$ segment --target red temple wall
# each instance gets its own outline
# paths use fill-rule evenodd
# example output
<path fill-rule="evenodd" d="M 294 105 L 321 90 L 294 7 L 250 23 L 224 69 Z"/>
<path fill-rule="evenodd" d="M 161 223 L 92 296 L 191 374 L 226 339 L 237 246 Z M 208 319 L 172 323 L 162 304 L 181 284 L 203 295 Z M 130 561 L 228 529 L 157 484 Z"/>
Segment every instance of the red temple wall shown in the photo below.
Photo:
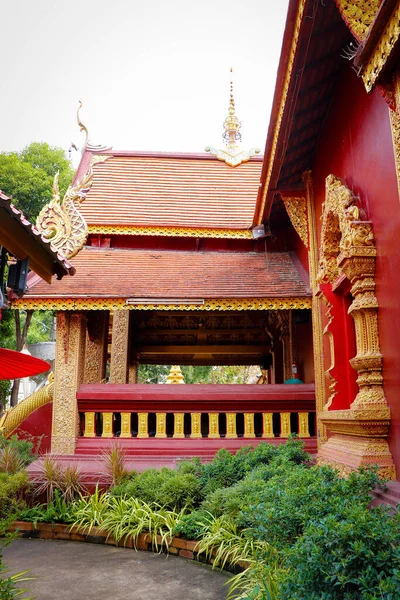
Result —
<path fill-rule="evenodd" d="M 331 173 L 344 179 L 349 188 L 359 195 L 368 217 L 373 223 L 377 251 L 376 274 L 376 293 L 379 305 L 379 328 L 381 351 L 384 357 L 383 370 L 385 395 L 391 410 L 392 419 L 389 437 L 389 443 L 396 463 L 398 478 L 400 474 L 400 396 L 399 392 L 400 362 L 400 297 L 399 290 L 400 256 L 396 235 L 400 230 L 400 213 L 399 198 L 389 117 L 389 110 L 378 89 L 368 96 L 365 91 L 361 80 L 348 68 L 338 86 L 327 120 L 317 147 L 313 167 L 314 188 L 318 234 L 322 228 L 320 219 L 325 192 L 325 178 Z"/>

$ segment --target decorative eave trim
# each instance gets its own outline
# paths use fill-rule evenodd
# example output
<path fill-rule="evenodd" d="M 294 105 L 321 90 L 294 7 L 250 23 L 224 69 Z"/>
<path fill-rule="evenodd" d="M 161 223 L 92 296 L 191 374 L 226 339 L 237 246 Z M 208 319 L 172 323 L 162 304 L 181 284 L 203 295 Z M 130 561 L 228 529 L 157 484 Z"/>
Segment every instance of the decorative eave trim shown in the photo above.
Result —
<path fill-rule="evenodd" d="M 218 229 L 196 228 L 172 227 L 133 226 L 117 225 L 89 225 L 89 234 L 120 235 L 133 235 L 154 236 L 177 237 L 215 238 L 244 239 L 253 239 L 251 230 L 247 229 Z"/>
<path fill-rule="evenodd" d="M 270 146 L 270 150 L 268 153 L 268 140 L 270 133 L 268 133 L 267 144 L 267 148 L 264 157 L 264 165 L 268 164 L 266 174 L 262 181 L 261 198 L 259 197 L 255 211 L 254 224 L 259 225 L 262 223 L 268 195 L 271 179 L 273 173 L 279 138 L 289 90 L 291 84 L 295 61 L 297 56 L 298 43 L 306 5 L 309 0 L 299 0 L 297 11 L 295 19 L 286 69 L 280 95 L 278 100 L 279 104 L 276 114 L 277 115 L 273 130 L 271 134 L 272 140 Z M 272 114 L 273 117 L 274 108 Z"/>
<path fill-rule="evenodd" d="M 392 11 L 388 12 L 394 2 L 389 3 L 383 3 L 377 13 L 375 19 L 370 28 L 364 41 L 360 46 L 355 57 L 354 64 L 362 78 L 367 92 L 370 93 L 374 88 L 385 70 L 393 60 L 394 53 L 399 41 L 400 35 L 400 4 L 397 3 Z"/>
<path fill-rule="evenodd" d="M 191 304 L 189 298 L 187 304 L 127 304 L 127 298 L 33 298 L 25 297 L 13 303 L 13 308 L 40 310 L 59 310 L 63 311 L 88 310 L 151 310 L 174 311 L 195 311 L 199 310 L 210 311 L 231 311 L 254 310 L 278 310 L 311 309 L 311 298 L 296 297 L 292 298 L 251 298 L 239 299 L 235 298 L 205 299 L 203 304 L 195 303 Z"/>

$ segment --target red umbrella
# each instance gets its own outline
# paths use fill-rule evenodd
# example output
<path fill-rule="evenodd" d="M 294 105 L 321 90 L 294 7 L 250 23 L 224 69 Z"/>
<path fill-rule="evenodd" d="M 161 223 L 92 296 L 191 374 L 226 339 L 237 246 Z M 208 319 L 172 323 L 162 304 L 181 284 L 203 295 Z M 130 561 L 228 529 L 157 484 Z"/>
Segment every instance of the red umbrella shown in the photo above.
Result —
<path fill-rule="evenodd" d="M 50 364 L 42 360 L 30 355 L 6 349 L 0 348 L 0 380 L 22 378 L 36 375 L 40 373 L 48 371 L 50 368 Z"/>

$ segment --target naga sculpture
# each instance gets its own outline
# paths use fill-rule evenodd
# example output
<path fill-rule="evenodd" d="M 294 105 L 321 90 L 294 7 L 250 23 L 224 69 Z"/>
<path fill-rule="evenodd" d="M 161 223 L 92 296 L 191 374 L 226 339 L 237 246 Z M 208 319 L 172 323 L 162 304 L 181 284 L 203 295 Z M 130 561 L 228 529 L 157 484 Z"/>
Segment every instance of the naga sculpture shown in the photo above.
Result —
<path fill-rule="evenodd" d="M 51 242 L 54 247 L 67 258 L 69 259 L 76 255 L 84 246 L 88 235 L 88 227 L 82 215 L 78 209 L 82 201 L 86 196 L 92 182 L 92 171 L 90 168 L 82 179 L 74 185 L 69 187 L 61 204 L 58 182 L 58 172 L 55 176 L 53 186 L 53 199 L 42 209 L 37 218 L 36 226 L 41 233 L 45 240 Z"/>

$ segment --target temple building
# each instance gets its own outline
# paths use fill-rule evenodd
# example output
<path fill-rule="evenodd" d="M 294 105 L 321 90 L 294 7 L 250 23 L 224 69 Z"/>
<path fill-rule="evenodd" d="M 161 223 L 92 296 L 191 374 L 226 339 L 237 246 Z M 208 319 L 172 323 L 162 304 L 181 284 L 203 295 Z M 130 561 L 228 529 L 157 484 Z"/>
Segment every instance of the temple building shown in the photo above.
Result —
<path fill-rule="evenodd" d="M 40 213 L 37 226 L 67 256 L 77 273 L 50 285 L 32 274 L 26 294 L 14 306 L 57 311 L 57 351 L 54 390 L 44 404 L 12 429 L 42 428 L 54 453 L 89 461 L 117 439 L 127 452 L 144 458 L 201 455 L 206 459 L 222 446 L 232 450 L 265 440 L 280 444 L 291 432 L 299 435 L 320 463 L 332 464 L 345 474 L 365 464 L 377 464 L 381 474 L 395 480 L 400 474 L 399 328 L 400 314 L 397 278 L 400 262 L 395 236 L 400 226 L 399 193 L 400 164 L 399 69 L 400 3 L 390 1 L 290 0 L 265 152 L 263 156 L 240 147 L 240 128 L 232 92 L 224 128 L 225 149 L 199 154 L 120 152 L 86 143 L 74 183 L 61 205 L 56 186 L 53 202 Z M 146 385 L 137 383 L 138 364 L 189 365 L 260 365 L 265 372 L 260 385 Z"/>

